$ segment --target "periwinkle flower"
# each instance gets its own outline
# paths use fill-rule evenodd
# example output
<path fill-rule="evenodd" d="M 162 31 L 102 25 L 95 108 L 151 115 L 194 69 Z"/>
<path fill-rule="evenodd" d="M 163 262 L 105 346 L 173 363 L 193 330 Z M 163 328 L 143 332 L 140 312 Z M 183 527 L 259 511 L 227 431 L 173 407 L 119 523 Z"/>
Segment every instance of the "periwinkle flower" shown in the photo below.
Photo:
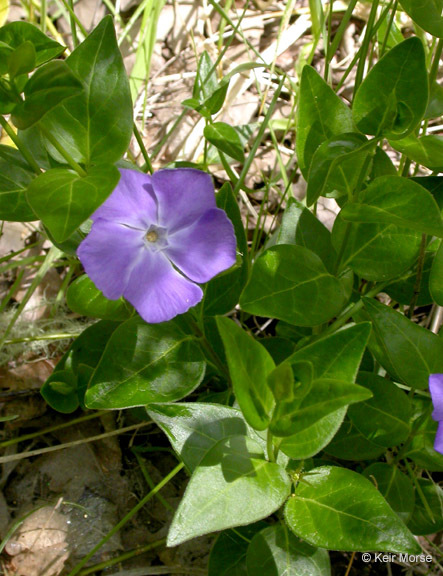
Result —
<path fill-rule="evenodd" d="M 434 444 L 434 449 L 443 455 L 443 374 L 431 374 L 429 377 L 429 388 L 434 409 L 431 417 L 438 422 L 438 427 Z"/>
<path fill-rule="evenodd" d="M 231 267 L 236 261 L 236 240 L 232 224 L 223 210 L 216 207 L 213 184 L 210 175 L 195 169 L 185 168 L 159 170 L 151 176 L 134 170 L 122 169 L 119 184 L 109 197 L 91 216 L 93 223 L 90 233 L 80 245 L 77 252 L 86 272 L 99 290 L 109 299 L 114 300 L 123 296 L 132 304 L 143 319 L 149 323 L 164 322 L 186 311 L 201 301 L 203 293 L 198 283 L 205 283 L 219 273 Z"/>

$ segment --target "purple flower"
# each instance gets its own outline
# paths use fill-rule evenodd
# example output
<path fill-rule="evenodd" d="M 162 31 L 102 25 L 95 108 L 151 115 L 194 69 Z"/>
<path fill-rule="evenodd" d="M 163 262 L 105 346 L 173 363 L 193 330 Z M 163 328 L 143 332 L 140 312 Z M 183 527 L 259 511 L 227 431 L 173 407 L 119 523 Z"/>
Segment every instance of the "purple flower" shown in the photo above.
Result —
<path fill-rule="evenodd" d="M 443 454 L 443 374 L 431 374 L 429 377 L 429 387 L 434 408 L 432 415 L 432 418 L 439 422 L 433 449 Z"/>
<path fill-rule="evenodd" d="M 122 169 L 119 184 L 110 196 L 92 216 L 93 224 L 90 233 L 80 245 L 77 252 L 87 274 L 108 299 L 115 300 L 124 295 L 146 322 L 157 323 L 166 321 L 196 305 L 202 299 L 203 293 L 197 283 L 205 283 L 219 273 L 231 267 L 236 261 L 236 240 L 232 224 L 223 210 L 216 208 L 213 183 L 209 175 L 192 168 L 160 170 L 151 176 L 132 170 Z"/>

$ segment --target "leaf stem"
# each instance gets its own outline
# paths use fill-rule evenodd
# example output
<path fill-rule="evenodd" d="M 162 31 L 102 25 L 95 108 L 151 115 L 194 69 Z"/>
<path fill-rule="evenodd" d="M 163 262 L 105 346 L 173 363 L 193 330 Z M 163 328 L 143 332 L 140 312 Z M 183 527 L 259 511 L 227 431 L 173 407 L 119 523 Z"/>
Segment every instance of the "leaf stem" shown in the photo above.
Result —
<path fill-rule="evenodd" d="M 0 123 L 2 127 L 13 142 L 17 148 L 21 153 L 29 165 L 38 176 L 41 172 L 40 168 L 26 147 L 22 142 L 19 136 L 17 135 L 9 124 L 1 114 L 0 117 Z"/>
<path fill-rule="evenodd" d="M 268 460 L 271 462 L 275 462 L 275 458 L 273 442 L 273 436 L 271 432 L 268 427 L 267 434 L 267 452 Z"/>

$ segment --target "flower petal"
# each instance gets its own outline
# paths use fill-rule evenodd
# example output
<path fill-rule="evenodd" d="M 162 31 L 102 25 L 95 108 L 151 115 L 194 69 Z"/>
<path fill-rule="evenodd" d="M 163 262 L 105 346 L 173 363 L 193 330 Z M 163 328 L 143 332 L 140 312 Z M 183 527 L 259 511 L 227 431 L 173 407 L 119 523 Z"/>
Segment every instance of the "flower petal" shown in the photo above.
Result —
<path fill-rule="evenodd" d="M 439 423 L 434 443 L 434 450 L 435 450 L 440 453 L 443 454 L 443 422 L 439 422 Z"/>
<path fill-rule="evenodd" d="M 214 188 L 211 177 L 206 173 L 191 168 L 162 169 L 152 175 L 152 184 L 158 203 L 158 223 L 168 229 L 169 234 L 179 229 L 189 226 L 197 220 L 208 210 L 216 207 Z"/>
<path fill-rule="evenodd" d="M 133 227 L 146 230 L 152 224 L 157 224 L 157 204 L 151 183 L 151 176 L 139 172 L 135 170 L 120 169 L 121 177 L 117 186 L 107 199 L 94 213 L 91 217 L 94 221 L 99 218 L 117 222 Z"/>
<path fill-rule="evenodd" d="M 203 293 L 199 286 L 191 282 L 176 271 L 162 252 L 154 252 L 146 250 L 132 271 L 124 296 L 135 308 L 142 318 L 149 323 L 158 323 L 170 320 L 177 315 L 183 313 L 196 304 L 202 299 Z"/>
<path fill-rule="evenodd" d="M 112 300 L 118 299 L 123 293 L 126 287 L 133 268 L 136 264 L 140 254 L 144 250 L 144 233 L 121 224 L 101 219 L 97 219 L 93 224 L 90 232 L 77 249 L 77 254 L 87 274 L 98 288 L 108 298 Z"/>
<path fill-rule="evenodd" d="M 432 415 L 432 419 L 439 421 L 443 421 L 443 374 L 431 374 L 429 377 L 429 388 L 434 408 Z"/>
<path fill-rule="evenodd" d="M 169 245 L 164 251 L 173 264 L 177 267 L 193 281 L 201 283 L 206 282 L 219 273 L 231 267 L 236 261 L 236 239 L 233 226 L 223 210 L 216 208 L 206 212 L 193 226 L 183 229 L 168 237 Z"/>

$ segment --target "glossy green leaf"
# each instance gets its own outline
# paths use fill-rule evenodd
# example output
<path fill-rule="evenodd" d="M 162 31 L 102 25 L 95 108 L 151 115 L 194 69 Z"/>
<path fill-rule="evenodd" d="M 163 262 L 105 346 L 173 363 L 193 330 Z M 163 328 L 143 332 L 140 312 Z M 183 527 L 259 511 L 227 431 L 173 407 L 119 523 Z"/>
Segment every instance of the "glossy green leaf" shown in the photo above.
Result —
<path fill-rule="evenodd" d="M 202 102 L 213 94 L 217 88 L 218 84 L 216 72 L 216 69 L 207 51 L 205 49 L 201 55 L 198 62 L 196 78 L 194 84 L 192 97 Z"/>
<path fill-rule="evenodd" d="M 346 418 L 331 442 L 325 447 L 325 452 L 330 455 L 343 460 L 352 461 L 360 461 L 378 459 L 386 450 L 386 449 L 367 440 L 348 418 Z"/>
<path fill-rule="evenodd" d="M 256 340 L 250 336 L 232 320 L 222 317 L 217 317 L 217 326 L 223 341 L 233 388 L 237 400 L 246 420 L 252 427 L 258 430 L 266 429 L 270 421 L 271 414 L 274 404 L 273 396 L 267 384 L 267 377 L 275 366 L 271 357 L 264 347 Z"/>
<path fill-rule="evenodd" d="M 427 389 L 429 374 L 443 372 L 443 340 L 428 330 L 414 323 L 399 312 L 374 300 L 365 297 L 364 304 L 373 324 L 374 335 L 378 345 L 377 349 L 373 348 L 373 352 L 380 364 L 397 380 L 413 388 Z"/>
<path fill-rule="evenodd" d="M 332 136 L 354 131 L 354 127 L 351 111 L 314 69 L 309 66 L 304 66 L 301 78 L 299 97 L 297 127 L 296 150 L 299 166 L 304 176 L 307 177 L 314 153 L 321 144 Z"/>
<path fill-rule="evenodd" d="M 194 471 L 208 452 L 219 442 L 233 436 L 241 435 L 246 436 L 248 431 L 245 421 L 240 411 L 226 406 L 197 402 L 195 403 L 159 403 L 151 404 L 148 409 L 149 416 L 154 420 L 167 436 L 173 448 L 190 471 Z"/>
<path fill-rule="evenodd" d="M 265 461 L 260 445 L 245 436 L 234 436 L 216 444 L 206 455 L 194 472 L 172 521 L 167 540 L 167 546 L 175 546 L 198 536 L 219 530 L 252 523 L 265 518 L 280 508 L 290 494 L 290 478 L 280 465 Z"/>
<path fill-rule="evenodd" d="M 240 304 L 243 310 L 256 315 L 276 318 L 300 326 L 314 326 L 324 323 L 339 313 L 346 301 L 346 296 L 342 285 L 339 280 L 329 273 L 320 259 L 315 253 L 301 246 L 283 245 L 277 245 L 266 250 L 257 260 L 253 266 L 250 279 L 243 292 L 240 299 Z"/>
<path fill-rule="evenodd" d="M 131 306 L 121 298 L 114 301 L 109 300 L 103 296 L 102 292 L 98 290 L 88 276 L 84 275 L 75 280 L 69 287 L 66 296 L 67 305 L 72 310 L 78 314 L 95 318 L 100 318 L 108 320 L 121 321 L 128 319 L 132 315 L 133 311 Z"/>
<path fill-rule="evenodd" d="M 225 530 L 220 534 L 211 550 L 208 565 L 208 576 L 248 576 L 246 561 L 246 556 L 249 544 L 255 534 L 267 526 L 265 522 L 261 521 L 247 526 L 238 527 L 234 530 Z"/>
<path fill-rule="evenodd" d="M 424 478 L 417 478 L 418 490 L 416 487 L 415 506 L 408 524 L 408 528 L 416 535 L 422 535 L 433 534 L 443 529 L 443 490 L 439 485 L 428 479 Z M 428 513 L 430 509 L 432 516 Z M 424 499 L 427 505 L 425 507 Z"/>
<path fill-rule="evenodd" d="M 419 26 L 434 36 L 441 38 L 443 38 L 443 18 L 442 16 L 443 4 L 442 0 L 420 0 L 420 3 L 416 0 L 400 0 L 400 5 Z"/>
<path fill-rule="evenodd" d="M 24 129 L 28 128 L 37 122 L 44 116 L 63 101 L 77 95 L 84 90 L 82 84 L 73 73 L 67 64 L 63 61 L 58 60 L 47 63 L 35 72 L 25 86 L 24 92 L 25 100 L 19 103 L 14 109 L 12 118 L 15 125 L 20 129 Z"/>
<path fill-rule="evenodd" d="M 410 459 L 418 466 L 426 469 L 430 471 L 443 472 L 443 455 L 434 449 L 434 444 L 438 426 L 438 423 L 432 419 L 432 413 L 433 407 L 431 401 L 417 398 L 414 398 L 414 404 L 415 412 L 412 423 L 414 434 L 412 440 L 408 446 L 405 456 Z"/>
<path fill-rule="evenodd" d="M 64 51 L 65 47 L 47 37 L 39 28 L 29 23 L 21 21 L 14 21 L 0 28 L 0 44 L 5 44 L 11 49 L 10 53 L 21 46 L 24 42 L 29 42 L 33 45 L 35 52 L 35 65 L 39 66 L 48 61 L 61 55 Z M 7 62 L 5 59 L 0 66 L 0 73 L 3 74 L 7 72 Z"/>
<path fill-rule="evenodd" d="M 424 176 L 420 177 L 415 177 L 411 179 L 427 189 L 431 193 L 435 199 L 441 211 L 443 211 L 443 176 Z"/>
<path fill-rule="evenodd" d="M 301 541 L 292 534 L 284 524 L 277 524 L 266 528 L 254 536 L 248 548 L 246 560 L 249 576 L 255 575 L 266 576 L 330 576 L 331 572 L 329 556 L 327 551 L 313 547 Z"/>
<path fill-rule="evenodd" d="M 348 416 L 358 430 L 370 441 L 385 447 L 394 447 L 407 439 L 410 431 L 409 420 L 411 413 L 411 406 L 406 394 L 390 381 L 373 374 L 365 372 L 360 372 L 357 378 L 359 384 L 367 388 L 373 393 L 373 397 L 368 400 L 352 406 L 348 409 Z"/>
<path fill-rule="evenodd" d="M 8 59 L 8 72 L 11 78 L 21 74 L 26 74 L 34 70 L 36 63 L 36 52 L 33 44 L 29 41 L 25 41 L 11 53 Z"/>
<path fill-rule="evenodd" d="M 390 142 L 393 148 L 394 148 L 406 156 L 412 161 L 422 165 L 436 172 L 443 172 L 443 136 L 435 134 L 431 134 L 417 138 L 413 134 L 401 140 Z"/>
<path fill-rule="evenodd" d="M 112 17 L 108 15 L 72 53 L 65 62 L 84 85 L 83 92 L 62 104 L 45 116 L 45 126 L 73 158 L 80 163 L 112 163 L 118 161 L 127 150 L 133 130 L 133 113 L 128 80 L 122 58 L 117 45 Z M 57 161 L 64 162 L 60 154 L 47 142 L 48 150 Z"/>
<path fill-rule="evenodd" d="M 234 308 L 238 301 L 241 292 L 247 280 L 248 273 L 247 244 L 245 231 L 238 203 L 234 195 L 230 183 L 225 183 L 216 195 L 216 202 L 218 207 L 224 210 L 233 224 L 237 242 L 237 246 L 238 258 L 240 258 L 240 265 L 228 273 L 220 275 L 209 282 L 205 290 L 204 309 L 205 315 L 212 315 L 225 314 Z"/>
<path fill-rule="evenodd" d="M 371 281 L 384 281 L 398 277 L 415 264 L 419 253 L 421 236 L 419 232 L 389 224 L 346 223 L 339 213 L 335 221 L 332 233 L 332 242 L 337 252 L 347 236 L 341 260 L 341 268 L 351 267 L 353 271 L 361 277 Z"/>
<path fill-rule="evenodd" d="M 91 371 L 98 363 L 109 339 L 119 325 L 117 322 L 102 321 L 89 326 L 73 343 L 56 366 L 53 372 L 43 385 L 41 389 L 41 393 L 47 403 L 54 409 L 61 412 L 68 413 L 75 411 L 82 403 L 87 382 L 84 377 L 87 371 Z"/>
<path fill-rule="evenodd" d="M 288 524 L 295 534 L 313 545 L 335 550 L 358 551 L 373 550 L 415 554 L 420 553 L 421 548 L 404 524 L 392 510 L 373 484 L 361 475 L 351 470 L 330 466 L 323 466 L 310 471 L 304 477 L 304 481 L 299 483 L 292 498 L 288 502 L 285 508 L 285 517 Z"/>
<path fill-rule="evenodd" d="M 307 429 L 324 417 L 333 412 L 345 406 L 366 400 L 371 397 L 372 393 L 363 387 L 348 382 L 335 379 L 320 378 L 313 381 L 312 386 L 307 395 L 303 398 L 298 406 L 294 406 L 288 402 L 289 406 L 286 410 L 282 422 L 271 422 L 270 429 L 276 436 L 290 436 L 299 432 Z"/>
<path fill-rule="evenodd" d="M 341 217 L 345 220 L 356 222 L 390 224 L 410 228 L 426 234 L 443 237 L 443 224 L 440 210 L 433 196 L 424 188 L 410 179 L 393 176 L 384 176 L 375 180 L 360 194 L 358 203 L 348 202 L 341 211 Z"/>
<path fill-rule="evenodd" d="M 204 127 L 204 137 L 219 150 L 240 162 L 244 162 L 244 152 L 242 143 L 239 135 L 234 127 L 222 122 L 215 122 Z"/>
<path fill-rule="evenodd" d="M 443 242 L 435 255 L 429 279 L 429 290 L 434 302 L 443 307 Z"/>
<path fill-rule="evenodd" d="M 403 521 L 406 523 L 413 510 L 415 500 L 413 484 L 409 477 L 404 474 L 395 466 L 391 466 L 383 462 L 377 462 L 364 469 L 363 475 L 367 478 L 375 483 L 376 487 L 380 492 L 394 511 L 398 514 Z"/>
<path fill-rule="evenodd" d="M 177 322 L 172 321 L 159 324 L 146 324 L 140 317 L 134 317 L 123 323 L 112 335 L 100 360 L 91 377 L 85 397 L 85 403 L 89 408 L 102 409 L 117 409 L 145 405 L 152 403 L 179 400 L 194 390 L 199 384 L 204 376 L 205 364 L 201 351 L 194 339 L 182 331 Z"/>
<path fill-rule="evenodd" d="M 121 174 L 114 165 L 106 164 L 92 167 L 85 178 L 65 168 L 55 168 L 45 172 L 32 181 L 27 190 L 27 197 L 29 204 L 50 231 L 56 241 L 63 242 L 101 205 L 117 185 Z"/>
<path fill-rule="evenodd" d="M 19 151 L 9 146 L 0 145 L 0 220 L 15 221 L 28 221 L 37 220 L 38 218 L 29 205 L 26 199 L 25 191 L 35 176 Z"/>
<path fill-rule="evenodd" d="M 371 153 L 373 148 L 373 143 L 368 143 L 366 138 L 362 134 L 346 133 L 330 138 L 319 146 L 314 154 L 309 174 L 306 199 L 308 206 L 314 204 L 320 196 L 332 196 L 337 197 L 345 195 L 351 196 L 358 182 L 362 168 L 367 158 Z"/>
<path fill-rule="evenodd" d="M 337 255 L 332 245 L 331 234 L 327 228 L 306 208 L 301 211 L 295 230 L 295 243 L 308 249 L 318 255 L 329 272 L 332 273 L 335 265 Z"/>
<path fill-rule="evenodd" d="M 436 118 L 440 117 L 443 113 L 443 86 L 435 81 L 430 87 L 429 100 L 424 119 Z"/>
<path fill-rule="evenodd" d="M 314 368 L 314 379 L 335 379 L 352 383 L 355 381 L 360 363 L 368 340 L 371 329 L 370 323 L 362 323 L 348 326 L 326 337 L 320 339 L 298 350 L 291 356 L 286 361 L 292 363 L 303 361 L 311 362 Z"/>
<path fill-rule="evenodd" d="M 317 421 L 313 424 L 305 429 L 293 435 L 283 438 L 278 448 L 293 460 L 303 460 L 314 456 L 328 445 L 339 429 L 343 421 L 347 408 L 342 407 Z"/>
<path fill-rule="evenodd" d="M 417 277 L 417 265 L 406 273 L 400 280 L 389 285 L 383 289 L 394 301 L 404 305 L 409 305 L 413 298 Z M 429 288 L 430 276 L 431 270 L 434 260 L 435 252 L 426 252 L 422 272 L 422 278 L 420 286 L 420 290 L 416 305 L 419 306 L 424 306 L 432 303 L 433 300 L 430 293 Z"/>
<path fill-rule="evenodd" d="M 369 72 L 358 90 L 353 103 L 353 118 L 359 130 L 366 134 L 385 137 L 394 140 L 403 138 L 412 132 L 420 122 L 425 112 L 428 98 L 428 79 L 423 45 L 419 37 L 411 37 L 393 48 L 382 57 Z"/>

